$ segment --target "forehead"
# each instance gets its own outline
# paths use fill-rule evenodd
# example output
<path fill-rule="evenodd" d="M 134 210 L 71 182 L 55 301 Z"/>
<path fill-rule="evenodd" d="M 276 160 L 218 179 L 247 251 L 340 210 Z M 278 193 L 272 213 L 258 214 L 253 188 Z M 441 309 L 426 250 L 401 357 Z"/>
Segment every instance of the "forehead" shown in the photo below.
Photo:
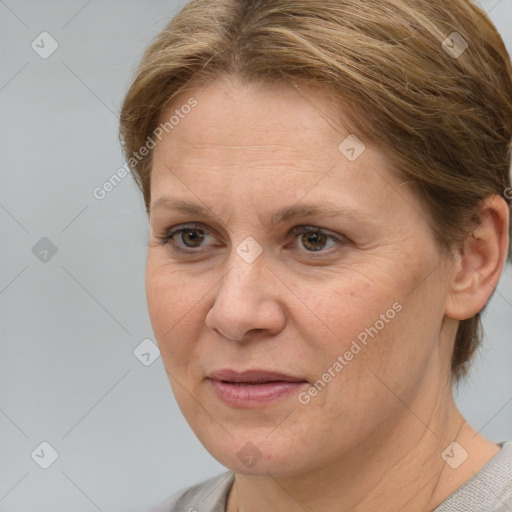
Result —
<path fill-rule="evenodd" d="M 200 117 L 204 120 L 243 123 L 249 118 L 260 127 L 277 128 L 282 125 L 283 120 L 294 118 L 296 123 L 304 122 L 308 124 L 312 123 L 315 113 L 325 118 L 329 117 L 331 123 L 335 123 L 336 119 L 341 119 L 338 112 L 343 106 L 328 89 L 310 84 L 302 84 L 294 86 L 282 84 L 265 84 L 258 82 L 249 82 L 232 76 L 222 76 L 210 82 L 190 87 L 184 92 L 174 98 L 170 106 L 162 113 L 160 121 L 164 122 L 178 109 L 187 103 L 191 98 L 195 98 L 198 103 L 191 114 L 196 114 L 200 110 Z M 222 117 L 229 113 L 229 118 Z"/>
<path fill-rule="evenodd" d="M 198 105 L 172 129 L 173 142 L 205 151 L 213 148 L 218 152 L 243 153 L 248 160 L 251 155 L 274 150 L 276 158 L 280 155 L 286 159 L 286 153 L 301 151 L 307 154 L 309 149 L 317 143 L 319 138 L 323 138 L 325 147 L 334 145 L 335 150 L 340 136 L 349 131 L 342 126 L 336 126 L 336 119 L 340 117 L 330 91 L 308 85 L 297 88 L 284 85 L 273 86 L 242 82 L 237 79 L 222 77 L 207 85 L 195 87 L 175 98 L 172 105 L 161 116 L 162 123 L 193 98 Z M 329 139 L 325 139 L 329 125 L 333 126 Z"/>
<path fill-rule="evenodd" d="M 341 202 L 346 208 L 370 207 L 374 210 L 380 208 L 394 196 L 404 196 L 405 191 L 398 192 L 399 180 L 389 170 L 389 165 L 384 155 L 375 148 L 359 140 L 343 124 L 343 114 L 329 91 L 313 86 L 301 86 L 298 90 L 288 86 L 272 87 L 220 79 L 205 86 L 197 86 L 180 95 L 161 116 L 162 123 L 175 116 L 173 128 L 164 134 L 154 151 L 151 185 L 151 194 L 153 203 L 172 189 L 173 195 L 213 203 L 238 201 L 261 207 L 254 197 L 268 198 L 272 201 L 299 201 L 305 197 L 316 201 L 325 198 Z M 356 154 L 347 154 L 347 148 L 355 150 Z M 194 109 L 183 108 L 192 102 Z"/>
<path fill-rule="evenodd" d="M 174 99 L 171 106 L 162 113 L 159 126 L 167 126 L 162 141 L 155 149 L 155 161 L 164 160 L 175 167 L 188 161 L 195 161 L 197 166 L 207 162 L 208 170 L 217 169 L 229 175 L 240 173 L 253 163 L 257 166 L 283 166 L 298 171 L 325 172 L 337 162 L 343 167 L 348 161 L 340 151 L 340 143 L 353 136 L 344 123 L 345 119 L 338 103 L 328 90 L 310 85 L 302 85 L 297 88 L 284 85 L 272 86 L 244 82 L 228 77 L 222 77 L 208 84 L 194 87 Z M 372 150 L 374 163 L 381 167 L 387 164 L 382 154 Z M 363 146 L 362 142 L 356 142 L 356 151 L 360 151 Z M 353 162 L 348 167 L 356 168 L 357 164 Z M 188 107 L 192 102 L 195 108 Z"/>

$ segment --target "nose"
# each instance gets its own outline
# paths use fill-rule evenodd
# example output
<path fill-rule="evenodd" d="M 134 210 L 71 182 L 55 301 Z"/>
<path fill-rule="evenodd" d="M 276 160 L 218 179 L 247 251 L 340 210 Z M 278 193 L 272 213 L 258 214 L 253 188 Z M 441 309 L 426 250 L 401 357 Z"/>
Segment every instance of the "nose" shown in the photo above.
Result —
<path fill-rule="evenodd" d="M 220 283 L 213 304 L 206 317 L 205 322 L 209 328 L 224 338 L 235 341 L 247 341 L 251 339 L 251 333 L 257 333 L 270 336 L 278 333 L 285 328 L 286 316 L 278 296 L 280 288 L 277 279 L 268 268 L 261 264 L 249 264 L 242 261 L 236 263 L 224 277 Z"/>

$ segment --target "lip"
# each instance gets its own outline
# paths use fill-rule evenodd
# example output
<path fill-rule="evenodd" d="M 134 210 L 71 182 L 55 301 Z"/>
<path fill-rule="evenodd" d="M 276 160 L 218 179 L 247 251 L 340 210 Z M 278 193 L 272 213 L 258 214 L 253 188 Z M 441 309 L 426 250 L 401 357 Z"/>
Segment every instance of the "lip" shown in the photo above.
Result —
<path fill-rule="evenodd" d="M 234 407 L 245 408 L 259 407 L 271 404 L 297 391 L 301 387 L 308 383 L 305 379 L 277 372 L 255 369 L 239 372 L 229 369 L 213 371 L 208 377 L 217 396 L 226 404 Z"/>
<path fill-rule="evenodd" d="M 251 369 L 240 372 L 229 369 L 223 369 L 212 372 L 208 377 L 213 380 L 241 383 L 257 383 L 278 381 L 283 382 L 307 382 L 302 378 L 276 372 L 258 369 Z"/>

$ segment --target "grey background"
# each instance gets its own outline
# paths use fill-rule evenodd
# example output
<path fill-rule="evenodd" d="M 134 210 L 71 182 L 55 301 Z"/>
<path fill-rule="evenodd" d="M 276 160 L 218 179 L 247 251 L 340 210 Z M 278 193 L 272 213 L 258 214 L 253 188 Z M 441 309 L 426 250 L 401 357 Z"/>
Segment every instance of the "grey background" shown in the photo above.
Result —
<path fill-rule="evenodd" d="M 175 1 L 93 0 L 52 1 L 0 0 L 0 144 L 1 152 L 0 225 L 2 245 L 0 265 L 0 512 L 143 511 L 179 489 L 223 471 L 192 434 L 176 405 L 160 357 L 147 367 L 133 353 L 144 339 L 154 340 L 146 308 L 144 274 L 148 229 L 142 198 L 129 176 L 100 202 L 91 193 L 124 164 L 117 140 L 117 112 L 133 71 L 147 43 L 184 3 Z M 508 267 L 484 318 L 487 338 L 470 379 L 460 389 L 457 400 L 468 421 L 496 442 L 512 439 L 512 272 Z M 512 0 L 482 2 L 512 51 Z M 42 59 L 30 46 L 46 30 L 60 45 L 48 59 Z M 59 453 L 56 461 L 46 470 L 37 465 L 49 460 L 50 450 L 38 446 L 45 440 Z M 58 250 L 54 256 L 42 237 L 47 237 Z"/>

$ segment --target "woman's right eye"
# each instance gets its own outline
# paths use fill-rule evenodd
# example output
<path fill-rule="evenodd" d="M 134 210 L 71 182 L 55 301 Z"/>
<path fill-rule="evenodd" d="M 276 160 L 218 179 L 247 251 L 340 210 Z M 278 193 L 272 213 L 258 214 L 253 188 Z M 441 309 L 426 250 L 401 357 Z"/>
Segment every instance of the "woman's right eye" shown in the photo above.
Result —
<path fill-rule="evenodd" d="M 202 247 L 201 243 L 209 237 L 213 236 L 200 225 L 192 224 L 194 225 L 179 226 L 172 228 L 163 235 L 161 236 L 157 236 L 160 245 L 170 245 L 173 250 L 189 253 L 194 251 L 195 248 Z"/>

